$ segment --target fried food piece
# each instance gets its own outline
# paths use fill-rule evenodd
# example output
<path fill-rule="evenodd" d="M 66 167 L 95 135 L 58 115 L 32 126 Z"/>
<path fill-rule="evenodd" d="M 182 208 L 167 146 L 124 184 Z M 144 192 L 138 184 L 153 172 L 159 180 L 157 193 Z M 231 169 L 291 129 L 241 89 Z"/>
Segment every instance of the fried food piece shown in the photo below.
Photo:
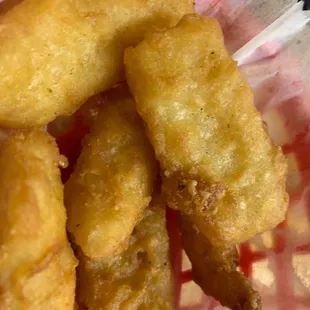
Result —
<path fill-rule="evenodd" d="M 0 150 L 0 255 L 0 309 L 21 310 L 61 310 L 65 309 L 72 310 L 74 306 L 75 286 L 75 268 L 77 263 L 67 239 L 66 230 L 66 215 L 63 203 L 63 187 L 58 166 L 65 161 L 59 154 L 57 147 L 53 138 L 43 131 L 35 130 L 14 133 L 5 141 Z"/>
<path fill-rule="evenodd" d="M 147 125 L 149 137 L 161 166 L 163 182 L 162 190 L 167 205 L 191 215 L 193 221 L 213 244 L 236 244 L 275 226 L 284 219 L 288 201 L 288 196 L 285 190 L 287 163 L 279 147 L 275 146 L 264 129 L 261 119 L 253 103 L 253 95 L 234 62 L 225 49 L 222 32 L 216 20 L 192 14 L 184 17 L 175 28 L 151 34 L 135 48 L 128 48 L 125 53 L 125 64 L 128 83 L 136 101 L 137 110 Z"/>
<path fill-rule="evenodd" d="M 87 258 L 80 253 L 79 255 L 80 263 L 77 272 L 77 301 L 81 309 L 96 310 L 122 309 L 125 310 L 143 309 L 166 310 L 173 309 L 173 295 L 174 289 L 172 272 L 169 259 L 168 238 L 165 223 L 165 210 L 158 202 L 152 203 L 152 206 L 144 211 L 144 218 L 136 227 L 131 237 L 128 249 L 122 254 L 111 259 L 98 260 L 92 260 Z"/>
<path fill-rule="evenodd" d="M 144 134 L 142 122 L 135 109 L 134 101 L 127 88 L 122 86 L 114 89 L 108 94 L 96 121 L 93 126 L 90 134 L 83 143 L 83 148 L 75 170 L 65 186 L 65 202 L 68 212 L 68 230 L 73 234 L 75 243 L 81 247 L 85 255 L 95 259 L 112 257 L 124 251 L 127 247 L 130 236 L 137 223 L 142 219 L 143 211 L 149 204 L 157 171 L 155 158 L 152 148 Z"/>
<path fill-rule="evenodd" d="M 259 294 L 252 288 L 250 283 L 246 277 L 236 270 L 239 259 L 239 255 L 235 246 L 227 247 L 223 246 L 217 247 L 213 246 L 209 241 L 190 221 L 187 216 L 181 215 L 179 218 L 179 224 L 182 237 L 182 245 L 192 264 L 192 272 L 193 280 L 202 288 L 206 295 L 210 295 L 217 299 L 221 304 L 234 310 L 257 310 L 261 309 L 261 300 Z"/>
<path fill-rule="evenodd" d="M 175 25 L 184 14 L 192 11 L 192 0 L 71 0 L 25 0 L 13 8 L 0 19 L 0 91 L 1 95 L 0 104 L 0 125 L 13 128 L 32 127 L 47 124 L 57 116 L 74 112 L 84 102 L 95 93 L 109 89 L 118 81 L 123 79 L 123 49 L 137 43 L 142 39 L 145 32 L 157 27 L 163 27 Z"/>

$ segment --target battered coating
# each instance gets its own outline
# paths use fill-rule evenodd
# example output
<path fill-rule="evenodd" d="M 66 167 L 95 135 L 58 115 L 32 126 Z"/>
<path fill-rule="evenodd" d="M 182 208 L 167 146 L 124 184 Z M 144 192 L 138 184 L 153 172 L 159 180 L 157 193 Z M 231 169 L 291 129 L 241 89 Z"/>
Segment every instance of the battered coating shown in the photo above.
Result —
<path fill-rule="evenodd" d="M 45 125 L 60 115 L 69 114 L 78 109 L 82 103 L 95 93 L 109 89 L 118 81 L 123 79 L 123 51 L 125 47 L 138 43 L 143 37 L 144 33 L 158 27 L 160 28 L 175 25 L 185 13 L 192 12 L 192 0 L 39 0 L 25 0 L 0 17 L 0 125 L 13 128 L 30 127 Z"/>
<path fill-rule="evenodd" d="M 259 295 L 251 286 L 249 281 L 241 273 L 236 270 L 239 257 L 237 250 L 235 246 L 229 247 L 216 247 L 212 246 L 208 239 L 193 226 L 185 215 L 179 217 L 180 228 L 182 235 L 182 244 L 192 264 L 192 272 L 193 280 L 202 288 L 206 295 L 211 295 L 216 299 L 224 306 L 228 307 L 233 310 L 257 310 L 261 309 L 261 300 Z"/>
<path fill-rule="evenodd" d="M 78 283 L 77 284 L 77 301 L 81 310 L 114 310 L 118 309 L 129 310 L 146 310 L 150 309 L 159 310 L 169 310 L 173 309 L 173 295 L 174 291 L 172 274 L 168 252 L 168 238 L 165 223 L 165 209 L 160 207 L 158 203 L 152 203 L 153 206 L 145 210 L 143 219 L 136 227 L 131 237 L 129 247 L 123 254 L 112 259 L 98 260 L 91 260 L 80 254 L 78 255 L 80 262 L 77 272 Z"/>
<path fill-rule="evenodd" d="M 288 196 L 285 190 L 287 163 L 280 149 L 274 145 L 264 128 L 262 121 L 253 103 L 253 95 L 234 62 L 225 49 L 222 32 L 216 20 L 193 15 L 186 15 L 175 28 L 151 34 L 135 48 L 128 48 L 125 53 L 125 64 L 128 83 L 135 98 L 138 112 L 147 125 L 148 134 L 162 169 L 163 187 L 163 195 L 168 206 L 191 215 L 192 220 L 213 244 L 237 244 L 275 226 L 284 219 L 288 201 Z"/>
<path fill-rule="evenodd" d="M 83 143 L 83 148 L 75 170 L 65 186 L 65 202 L 68 212 L 68 229 L 73 235 L 76 244 L 80 246 L 86 256 L 96 259 L 112 257 L 124 251 L 127 247 L 130 236 L 137 223 L 142 219 L 143 211 L 148 205 L 150 201 L 157 170 L 155 158 L 152 148 L 144 134 L 143 125 L 135 109 L 134 101 L 126 87 L 121 86 L 113 90 L 108 94 L 100 112 L 91 130 L 90 134 Z"/>
<path fill-rule="evenodd" d="M 75 268 L 77 263 L 67 239 L 66 232 L 66 216 L 63 201 L 63 186 L 60 179 L 59 165 L 64 163 L 64 159 L 59 155 L 57 147 L 52 137 L 42 131 L 34 130 L 14 133 L 5 141 L 0 150 L 0 259 L 0 309 L 13 310 L 72 310 L 74 306 L 75 286 Z"/>

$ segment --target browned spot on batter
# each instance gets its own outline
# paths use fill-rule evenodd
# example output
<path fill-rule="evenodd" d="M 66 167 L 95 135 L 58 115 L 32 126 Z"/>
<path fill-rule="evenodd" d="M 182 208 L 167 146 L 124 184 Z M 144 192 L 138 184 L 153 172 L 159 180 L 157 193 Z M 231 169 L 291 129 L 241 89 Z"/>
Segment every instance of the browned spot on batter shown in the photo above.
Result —
<path fill-rule="evenodd" d="M 188 214 L 204 213 L 208 211 L 212 211 L 214 206 L 218 200 L 222 199 L 225 195 L 225 185 L 220 183 L 210 184 L 202 180 L 197 176 L 186 176 L 182 173 L 177 173 L 167 174 L 167 173 L 162 176 L 163 180 L 162 189 L 162 195 L 167 205 L 171 208 L 176 209 Z"/>

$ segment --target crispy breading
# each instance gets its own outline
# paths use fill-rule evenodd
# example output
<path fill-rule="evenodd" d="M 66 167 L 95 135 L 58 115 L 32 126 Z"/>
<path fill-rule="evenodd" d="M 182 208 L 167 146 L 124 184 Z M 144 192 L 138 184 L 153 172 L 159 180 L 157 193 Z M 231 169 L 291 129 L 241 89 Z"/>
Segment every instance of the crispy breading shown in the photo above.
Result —
<path fill-rule="evenodd" d="M 45 132 L 38 130 L 13 133 L 0 148 L 0 259 L 0 309 L 22 310 L 72 310 L 74 306 L 75 286 L 75 268 L 77 263 L 67 239 L 66 230 L 66 215 L 63 203 L 63 186 L 61 182 L 58 166 L 64 163 L 64 159 L 60 156 L 54 139 Z"/>
<path fill-rule="evenodd" d="M 237 244 L 275 226 L 284 219 L 288 201 L 288 196 L 285 189 L 287 164 L 280 148 L 272 142 L 253 103 L 253 94 L 238 69 L 237 65 L 226 51 L 220 26 L 215 19 L 202 17 L 194 14 L 185 16 L 173 29 L 152 33 L 136 47 L 125 49 L 125 64 L 127 81 L 135 99 L 138 112 L 146 123 L 149 137 L 161 166 L 163 182 L 163 195 L 169 207 L 174 208 L 191 215 L 192 220 L 210 240 L 214 244 Z"/>
<path fill-rule="evenodd" d="M 248 279 L 242 274 L 236 270 L 238 265 L 239 257 L 236 246 L 231 246 L 227 247 L 223 246 L 217 247 L 212 245 L 209 241 L 190 221 L 185 214 L 179 217 L 179 224 L 182 237 L 182 244 L 192 264 L 192 272 L 193 280 L 202 288 L 206 295 L 212 296 L 219 301 L 222 305 L 234 310 L 257 310 L 261 309 L 261 300 L 259 294 L 252 288 Z"/>
<path fill-rule="evenodd" d="M 1 126 L 16 128 L 44 125 L 53 120 L 57 116 L 74 112 L 79 106 L 95 93 L 109 89 L 118 81 L 123 80 L 123 51 L 125 47 L 138 43 L 143 37 L 144 33 L 156 27 L 160 28 L 176 24 L 185 13 L 192 12 L 192 0 L 40 0 L 25 0 L 0 17 L 0 122 Z"/>
<path fill-rule="evenodd" d="M 115 309 L 132 310 L 137 309 L 141 310 L 146 309 L 168 310 L 173 309 L 173 303 L 174 283 L 169 258 L 168 238 L 165 223 L 165 209 L 161 207 L 158 202 L 151 202 L 152 206 L 144 211 L 144 218 L 136 227 L 131 237 L 128 249 L 122 254 L 111 259 L 99 260 L 91 260 L 82 255 L 80 250 L 79 255 L 80 263 L 77 272 L 77 301 L 81 309 L 96 310 L 109 310 Z"/>
<path fill-rule="evenodd" d="M 134 101 L 126 87 L 121 86 L 114 89 L 108 94 L 96 121 L 95 121 L 90 133 L 83 143 L 83 148 L 76 167 L 65 187 L 65 202 L 68 212 L 68 229 L 73 235 L 75 241 L 82 249 L 85 255 L 91 258 L 108 258 L 119 254 L 127 248 L 130 236 L 137 223 L 142 219 L 143 211 L 148 205 L 151 200 L 152 191 L 157 172 L 156 160 L 151 146 L 144 133 L 142 122 L 135 109 Z"/>

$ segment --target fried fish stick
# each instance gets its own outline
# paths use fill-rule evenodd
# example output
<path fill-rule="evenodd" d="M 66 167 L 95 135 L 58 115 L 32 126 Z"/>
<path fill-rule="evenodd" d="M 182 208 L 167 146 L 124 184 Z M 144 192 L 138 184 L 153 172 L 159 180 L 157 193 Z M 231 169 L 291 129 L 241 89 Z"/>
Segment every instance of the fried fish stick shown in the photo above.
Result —
<path fill-rule="evenodd" d="M 128 48 L 125 53 L 125 66 L 129 86 L 134 96 L 138 112 L 147 125 L 148 134 L 162 169 L 163 187 L 163 194 L 168 206 L 191 215 L 193 221 L 214 244 L 236 244 L 275 226 L 284 219 L 288 201 L 288 196 L 285 189 L 287 164 L 280 148 L 274 145 L 264 128 L 261 118 L 254 105 L 252 92 L 244 80 L 235 63 L 226 51 L 220 26 L 216 20 L 192 14 L 184 17 L 175 28 L 151 34 L 135 48 Z"/>
<path fill-rule="evenodd" d="M 141 309 L 168 310 L 173 309 L 173 295 L 174 289 L 172 272 L 169 260 L 168 238 L 165 224 L 165 209 L 158 204 L 151 202 L 151 207 L 145 210 L 143 219 L 136 227 L 130 239 L 130 244 L 127 250 L 122 254 L 111 259 L 99 260 L 92 260 L 87 258 L 80 253 L 78 256 L 80 263 L 77 272 L 77 301 L 81 309 L 96 310 L 110 310 L 119 309 L 128 310 Z"/>
<path fill-rule="evenodd" d="M 75 268 L 77 263 L 67 239 L 66 230 L 66 215 L 63 203 L 63 186 L 61 182 L 58 166 L 63 160 L 52 137 L 42 131 L 34 130 L 14 133 L 5 141 L 0 150 L 0 290 L 0 309 L 22 310 L 72 310 L 74 306 L 75 286 Z"/>
<path fill-rule="evenodd" d="M 156 175 L 156 163 L 152 148 L 144 134 L 142 123 L 135 109 L 134 101 L 126 87 L 121 86 L 113 90 L 108 94 L 97 119 L 94 124 L 90 134 L 86 139 L 75 170 L 65 186 L 65 202 L 68 212 L 68 229 L 72 234 L 76 244 L 80 246 L 86 256 L 96 259 L 112 257 L 124 251 L 127 247 L 130 236 L 137 223 L 142 219 L 143 211 L 148 205 L 151 200 L 153 185 Z"/>
<path fill-rule="evenodd" d="M 208 239 L 193 226 L 187 217 L 183 215 L 179 217 L 180 230 L 182 235 L 182 244 L 192 264 L 192 272 L 193 280 L 202 288 L 206 295 L 211 295 L 216 299 L 224 306 L 228 307 L 233 310 L 257 310 L 261 309 L 261 300 L 259 294 L 252 288 L 250 283 L 246 277 L 236 270 L 239 257 L 237 250 L 235 246 L 227 247 L 223 246 L 217 247 L 212 246 Z"/>
<path fill-rule="evenodd" d="M 155 27 L 171 26 L 177 23 L 184 14 L 192 11 L 192 0 L 48 0 L 24 0 L 0 18 L 0 91 L 1 95 L 0 104 L 0 125 L 5 127 L 18 128 L 45 125 L 60 115 L 70 114 L 79 108 L 82 103 L 95 93 L 109 89 L 118 81 L 123 79 L 123 51 L 125 47 L 138 43 L 142 39 L 145 32 Z"/>

